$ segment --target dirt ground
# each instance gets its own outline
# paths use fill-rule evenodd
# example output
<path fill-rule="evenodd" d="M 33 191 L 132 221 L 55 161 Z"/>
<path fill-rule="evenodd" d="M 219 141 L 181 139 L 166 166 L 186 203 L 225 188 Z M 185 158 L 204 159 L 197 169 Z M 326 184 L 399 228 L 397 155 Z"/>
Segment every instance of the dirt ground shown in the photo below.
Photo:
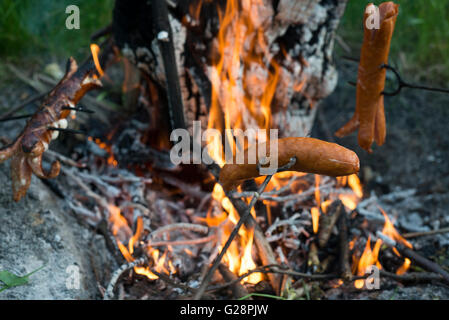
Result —
<path fill-rule="evenodd" d="M 448 192 L 449 182 L 449 163 L 445 160 L 449 158 L 449 94 L 415 90 L 404 88 L 398 96 L 385 98 L 385 108 L 387 123 L 387 133 L 386 142 L 382 147 L 374 146 L 374 153 L 370 155 L 357 145 L 357 132 L 342 139 L 334 138 L 336 142 L 353 150 L 357 153 L 361 161 L 362 177 L 372 184 L 366 187 L 387 193 L 396 186 L 407 188 L 430 188 L 435 191 Z M 331 135 L 352 117 L 355 106 L 355 87 L 349 85 L 347 81 L 356 81 L 357 65 L 353 63 L 347 63 L 341 60 L 336 62 L 339 72 L 339 81 L 335 92 L 323 102 L 321 111 Z M 316 121 L 313 135 L 326 139 L 326 134 L 321 121 Z M 395 84 L 391 82 L 386 90 L 391 91 L 395 88 Z M 367 177 L 367 167 L 371 170 L 372 177 Z M 411 78 L 403 75 L 404 79 Z"/>

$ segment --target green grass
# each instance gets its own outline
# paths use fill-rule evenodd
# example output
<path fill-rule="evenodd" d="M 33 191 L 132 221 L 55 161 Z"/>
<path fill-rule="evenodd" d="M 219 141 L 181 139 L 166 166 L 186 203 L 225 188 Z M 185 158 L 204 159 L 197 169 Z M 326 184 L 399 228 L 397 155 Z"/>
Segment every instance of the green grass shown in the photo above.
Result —
<path fill-rule="evenodd" d="M 112 19 L 113 0 L 0 0 L 0 58 L 20 62 L 48 62 L 52 59 L 73 56 L 77 59 L 84 59 L 89 51 L 88 46 L 90 42 L 89 37 L 94 31 L 108 24 Z M 449 8 L 447 0 L 396 0 L 400 5 L 400 11 L 392 43 L 390 61 L 400 67 L 401 71 L 407 74 L 407 78 L 422 79 L 449 85 Z M 349 0 L 348 4 L 339 29 L 339 33 L 343 38 L 354 50 L 354 55 L 358 54 L 363 32 L 362 25 L 363 12 L 368 0 Z M 80 30 L 66 30 L 65 25 L 66 15 L 65 8 L 71 4 L 79 5 L 81 26 Z M 383 1 L 373 0 L 376 5 Z"/>
<path fill-rule="evenodd" d="M 112 19 L 113 0 L 25 0 L 0 0 L 0 57 L 19 61 L 26 59 L 38 61 L 43 57 L 67 57 L 71 55 L 77 58 L 84 58 L 89 49 L 90 35 L 96 30 L 110 23 Z M 65 21 L 68 16 L 65 12 L 66 7 L 72 4 L 77 5 L 80 10 L 80 30 L 68 30 L 65 26 Z"/>
<path fill-rule="evenodd" d="M 400 6 L 390 54 L 390 61 L 399 66 L 403 72 L 407 72 L 408 78 L 423 79 L 444 84 L 449 84 L 449 10 L 448 1 L 444 0 L 395 0 Z M 384 1 L 349 0 L 338 32 L 352 48 L 357 48 L 354 52 L 358 52 L 361 44 L 363 32 L 363 14 L 366 4 L 372 2 L 377 5 Z"/>

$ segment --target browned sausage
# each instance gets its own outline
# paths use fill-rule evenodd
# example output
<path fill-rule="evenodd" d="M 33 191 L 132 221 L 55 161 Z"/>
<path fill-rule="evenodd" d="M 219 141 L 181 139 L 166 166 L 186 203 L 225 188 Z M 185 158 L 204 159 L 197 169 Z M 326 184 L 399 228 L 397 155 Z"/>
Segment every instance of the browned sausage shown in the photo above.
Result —
<path fill-rule="evenodd" d="M 386 68 L 379 68 L 383 64 L 387 64 L 391 41 L 398 13 L 398 5 L 390 1 L 382 3 L 379 7 L 380 19 L 380 29 L 368 29 L 366 22 L 369 16 L 366 12 L 364 16 L 364 38 L 362 47 L 358 74 L 356 94 L 356 110 L 352 119 L 344 126 L 336 132 L 336 136 L 341 137 L 349 134 L 359 128 L 358 135 L 358 141 L 360 146 L 369 152 L 372 152 L 371 147 L 374 139 L 381 146 L 385 140 L 386 129 L 384 111 L 384 102 L 381 93 L 384 89 L 385 83 Z"/>
<path fill-rule="evenodd" d="M 332 176 L 343 176 L 359 172 L 359 160 L 357 155 L 352 151 L 334 143 L 327 142 L 312 138 L 298 137 L 290 137 L 278 139 L 278 168 L 288 163 L 291 157 L 296 157 L 296 162 L 290 170 L 291 171 L 307 172 Z M 257 166 L 257 164 L 249 164 L 248 155 L 255 151 L 256 145 L 245 150 L 244 160 L 244 164 L 227 164 L 223 166 L 220 173 L 219 180 L 225 190 L 229 190 L 235 187 L 244 180 L 254 178 L 260 176 Z M 270 158 L 274 156 L 270 154 L 270 142 L 258 145 L 267 147 L 267 154 Z M 255 158 L 259 161 L 259 157 Z"/>

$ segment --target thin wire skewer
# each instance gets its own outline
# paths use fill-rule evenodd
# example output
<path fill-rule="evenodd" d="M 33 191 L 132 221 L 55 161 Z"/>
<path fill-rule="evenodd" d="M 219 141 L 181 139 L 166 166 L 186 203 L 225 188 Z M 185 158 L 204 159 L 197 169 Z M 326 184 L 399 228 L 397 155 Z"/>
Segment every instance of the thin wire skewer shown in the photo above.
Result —
<path fill-rule="evenodd" d="M 49 130 L 51 130 L 63 132 L 74 134 L 79 134 L 86 135 L 88 134 L 84 131 L 74 129 L 66 128 L 65 129 L 61 128 L 51 127 L 46 128 Z"/>
<path fill-rule="evenodd" d="M 271 179 L 273 175 L 267 175 L 264 181 L 259 188 L 257 192 L 255 192 L 248 207 L 245 212 L 240 218 L 237 224 L 234 228 L 220 253 L 216 258 L 208 271 L 205 276 L 198 290 L 195 295 L 194 299 L 199 300 L 203 294 L 212 277 L 219 265 L 228 248 L 229 248 L 236 235 L 237 235 L 239 230 L 244 223 L 251 214 L 251 211 L 255 204 L 258 199 L 265 189 Z M 286 171 L 290 169 L 297 161 L 296 157 L 292 157 L 289 162 L 285 165 L 277 169 L 276 172 Z M 261 164 L 259 161 L 258 166 L 260 172 Z"/>
<path fill-rule="evenodd" d="M 35 114 L 24 114 L 26 115 L 15 116 L 3 118 L 0 118 L 0 122 L 4 122 L 9 121 L 23 119 L 32 117 Z M 67 107 L 62 107 L 63 110 L 71 110 L 75 111 L 88 113 L 91 114 L 95 113 L 95 112 L 91 110 L 80 106 L 76 107 L 71 107 L 65 106 Z"/>
<path fill-rule="evenodd" d="M 423 85 L 419 85 L 411 84 L 403 80 L 397 69 L 387 64 L 382 64 L 379 68 L 384 68 L 393 72 L 396 78 L 398 83 L 398 87 L 394 91 L 390 92 L 382 91 L 381 94 L 385 96 L 393 96 L 397 95 L 401 92 L 402 88 L 409 88 L 413 89 L 430 91 L 434 92 L 447 93 L 449 94 L 449 89 L 441 88 L 437 88 Z M 342 56 L 342 59 L 359 63 L 361 61 L 357 58 L 346 56 Z M 356 86 L 356 82 L 348 81 L 348 84 L 352 86 Z"/>
<path fill-rule="evenodd" d="M 422 85 L 417 85 L 411 84 L 403 80 L 401 76 L 397 70 L 393 67 L 387 64 L 382 64 L 379 68 L 384 68 L 393 72 L 396 77 L 398 84 L 398 86 L 395 91 L 389 92 L 382 91 L 381 93 L 385 96 L 394 96 L 400 93 L 402 89 L 402 88 L 406 87 L 414 89 L 432 91 L 434 92 L 449 93 L 449 89 L 431 87 Z"/>
<path fill-rule="evenodd" d="M 0 122 L 4 122 L 13 120 L 17 120 L 22 119 L 29 118 L 33 116 L 33 114 L 25 114 L 25 115 L 9 117 L 0 119 Z"/>
<path fill-rule="evenodd" d="M 77 106 L 79 107 L 64 107 L 61 109 L 66 110 L 70 110 L 82 112 L 88 113 L 92 114 L 95 113 L 95 112 L 89 109 L 85 108 L 81 106 Z"/>

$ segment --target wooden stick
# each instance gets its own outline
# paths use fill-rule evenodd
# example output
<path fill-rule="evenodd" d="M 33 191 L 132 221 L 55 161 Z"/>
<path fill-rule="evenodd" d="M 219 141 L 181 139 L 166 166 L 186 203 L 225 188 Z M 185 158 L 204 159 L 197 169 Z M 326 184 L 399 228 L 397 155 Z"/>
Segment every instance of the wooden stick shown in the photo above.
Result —
<path fill-rule="evenodd" d="M 195 295 L 194 299 L 199 300 L 204 292 L 213 275 L 221 261 L 227 250 L 230 246 L 236 235 L 243 224 L 251 214 L 251 210 L 258 198 L 260 193 L 262 193 L 268 183 L 271 179 L 272 176 L 267 176 L 262 184 L 259 189 L 259 192 L 256 192 L 252 199 L 248 208 L 245 212 L 240 218 L 237 224 L 234 228 L 220 253 L 215 260 L 211 267 L 206 274 L 198 291 Z"/>
<path fill-rule="evenodd" d="M 267 265 L 253 269 L 242 275 L 238 277 L 234 280 L 228 283 L 216 286 L 210 287 L 207 290 L 208 292 L 220 290 L 229 286 L 236 282 L 239 282 L 250 275 L 254 273 L 274 274 L 286 275 L 302 279 L 306 279 L 318 281 L 336 279 L 340 278 L 340 276 L 336 274 L 309 274 L 298 272 L 292 270 L 276 264 L 272 265 Z M 368 275 L 362 276 L 357 276 L 352 279 L 354 280 L 361 279 L 365 279 Z"/>
<path fill-rule="evenodd" d="M 237 278 L 224 264 L 220 263 L 218 269 L 223 278 L 226 282 L 230 282 L 232 283 L 230 286 L 233 293 L 234 298 L 241 298 L 248 295 L 249 293 L 243 285 L 241 285 Z"/>
<path fill-rule="evenodd" d="M 383 240 L 384 243 L 391 247 L 395 247 L 400 254 L 410 259 L 419 265 L 430 271 L 440 274 L 444 279 L 445 281 L 449 283 L 449 273 L 437 264 L 424 257 L 400 243 L 393 240 L 379 231 L 376 234 L 379 238 Z"/>
<path fill-rule="evenodd" d="M 342 204 L 340 200 L 336 200 L 330 205 L 329 210 L 327 214 L 322 214 L 320 217 L 320 223 L 319 221 L 320 229 L 318 235 L 318 243 L 321 248 L 325 247 L 329 239 L 333 229 L 340 217 L 343 211 L 342 208 Z"/>
<path fill-rule="evenodd" d="M 404 238 L 411 238 L 438 234 L 449 233 L 449 226 L 448 228 L 444 228 L 436 230 L 427 231 L 423 232 L 416 232 L 404 234 L 403 235 Z"/>
<path fill-rule="evenodd" d="M 209 228 L 203 225 L 187 223 L 175 223 L 173 224 L 167 225 L 159 228 L 150 234 L 151 239 L 152 238 L 156 238 L 162 235 L 163 233 L 172 231 L 177 230 L 189 230 L 200 233 L 207 234 L 209 229 Z"/>
<path fill-rule="evenodd" d="M 399 275 L 383 270 L 380 270 L 380 276 L 390 278 L 396 281 L 401 282 L 417 282 L 438 281 L 443 281 L 444 279 L 440 274 L 423 272 L 417 273 L 416 272 Z"/>
<path fill-rule="evenodd" d="M 145 256 L 132 262 L 124 264 L 118 269 L 114 272 L 109 283 L 106 291 L 104 296 L 104 300 L 109 300 L 113 298 L 114 297 L 114 293 L 113 292 L 117 282 L 121 275 L 127 271 L 135 267 L 136 266 L 144 264 L 147 260 Z"/>
<path fill-rule="evenodd" d="M 157 35 L 158 42 L 162 57 L 165 72 L 169 114 L 171 127 L 172 131 L 179 128 L 186 128 L 184 116 L 183 100 L 179 80 L 176 59 L 174 51 L 173 38 L 168 16 L 168 10 L 166 0 L 154 0 L 151 2 L 152 8 L 152 12 L 155 30 Z"/>
<path fill-rule="evenodd" d="M 206 243 L 213 241 L 218 237 L 214 234 L 209 236 L 200 238 L 183 240 L 169 241 L 163 241 L 151 242 L 145 245 L 148 247 L 167 246 L 192 245 Z"/>
<path fill-rule="evenodd" d="M 344 208 L 341 208 L 342 213 L 339 220 L 339 259 L 340 273 L 343 279 L 349 281 L 353 278 L 351 268 L 349 263 L 350 257 L 348 237 L 348 219 L 346 211 Z"/>
<path fill-rule="evenodd" d="M 93 41 L 97 40 L 99 38 L 109 34 L 112 33 L 113 30 L 112 23 L 108 25 L 104 27 L 103 27 L 96 31 L 91 35 L 90 40 Z"/>
<path fill-rule="evenodd" d="M 449 273 L 437 264 L 424 257 L 420 255 L 416 252 L 408 248 L 401 244 L 397 244 L 396 249 L 403 255 L 409 258 L 413 261 L 430 271 L 440 274 L 444 279 L 448 284 L 449 282 Z"/>

